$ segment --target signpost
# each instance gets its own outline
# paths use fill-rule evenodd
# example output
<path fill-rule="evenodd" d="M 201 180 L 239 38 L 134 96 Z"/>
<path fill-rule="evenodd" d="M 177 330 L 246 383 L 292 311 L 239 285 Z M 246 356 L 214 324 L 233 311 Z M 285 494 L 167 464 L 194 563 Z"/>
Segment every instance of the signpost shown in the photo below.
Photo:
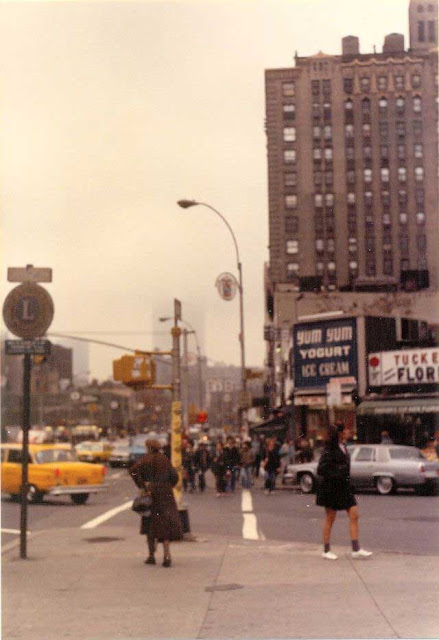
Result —
<path fill-rule="evenodd" d="M 50 294 L 36 282 L 52 282 L 52 270 L 48 268 L 35 268 L 30 264 L 24 268 L 9 268 L 7 276 L 9 282 L 21 282 L 21 284 L 10 291 L 3 304 L 3 315 L 6 326 L 10 332 L 23 340 L 7 340 L 5 348 L 7 355 L 23 355 L 23 407 L 22 428 L 23 432 L 22 451 L 21 509 L 20 518 L 20 557 L 24 560 L 27 556 L 27 525 L 28 469 L 30 414 L 30 388 L 32 355 L 49 355 L 51 342 L 40 338 L 45 334 L 53 319 L 54 307 Z"/>

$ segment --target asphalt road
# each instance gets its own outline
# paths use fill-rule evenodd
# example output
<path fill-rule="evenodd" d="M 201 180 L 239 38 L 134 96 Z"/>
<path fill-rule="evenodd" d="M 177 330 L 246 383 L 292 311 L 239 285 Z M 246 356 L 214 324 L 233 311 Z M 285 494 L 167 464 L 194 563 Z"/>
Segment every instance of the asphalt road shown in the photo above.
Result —
<path fill-rule="evenodd" d="M 439 496 L 418 496 L 408 491 L 389 496 L 380 496 L 371 492 L 357 494 L 360 516 L 360 541 L 363 546 L 372 550 L 427 555 L 439 555 Z M 260 478 L 252 492 L 252 511 L 256 518 L 256 524 L 259 537 L 275 541 L 320 543 L 323 510 L 315 505 L 315 495 L 305 496 L 295 489 L 282 489 L 269 496 L 262 491 Z M 114 508 L 123 504 L 134 497 L 137 490 L 125 470 L 109 469 L 107 477 L 110 487 L 107 493 L 91 495 L 87 505 L 74 505 L 68 497 L 45 499 L 42 504 L 29 505 L 29 531 L 34 532 L 54 528 L 79 527 Z M 192 534 L 198 535 L 221 535 L 243 537 L 243 508 L 241 491 L 237 489 L 234 495 L 217 498 L 213 486 L 213 477 L 208 473 L 208 487 L 205 493 L 184 494 L 184 501 L 188 506 Z M 17 539 L 20 526 L 20 505 L 11 501 L 8 497 L 2 497 L 2 548 Z M 138 528 L 140 518 L 128 508 L 98 526 L 95 531 L 104 531 L 106 525 L 123 526 Z M 340 513 L 334 526 L 332 540 L 335 545 L 347 545 L 349 541 L 347 515 Z"/>

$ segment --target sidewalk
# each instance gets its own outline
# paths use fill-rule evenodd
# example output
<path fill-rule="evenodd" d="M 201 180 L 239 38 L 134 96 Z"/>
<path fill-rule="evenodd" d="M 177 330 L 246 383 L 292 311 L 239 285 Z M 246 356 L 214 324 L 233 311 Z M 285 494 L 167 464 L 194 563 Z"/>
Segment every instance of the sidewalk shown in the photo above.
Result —
<path fill-rule="evenodd" d="M 332 638 L 437 638 L 439 634 L 439 558 L 378 552 L 368 560 L 352 561 L 348 548 L 333 547 L 340 559 L 334 562 L 322 560 L 320 548 L 313 545 L 198 536 L 197 542 L 174 543 L 171 547 L 174 566 L 168 569 L 161 567 L 161 546 L 157 566 L 143 565 L 147 546 L 134 528 L 101 527 L 93 530 L 68 529 L 40 532 L 28 540 L 28 560 L 20 560 L 18 547 L 2 555 L 3 594 L 2 637 L 6 640 L 109 640 L 177 638 L 195 639 Z"/>

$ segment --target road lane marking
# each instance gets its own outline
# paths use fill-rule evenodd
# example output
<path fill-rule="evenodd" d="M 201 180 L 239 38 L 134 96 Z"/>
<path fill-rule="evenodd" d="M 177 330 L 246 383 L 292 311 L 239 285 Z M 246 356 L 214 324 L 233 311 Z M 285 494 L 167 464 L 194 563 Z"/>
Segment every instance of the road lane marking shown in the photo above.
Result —
<path fill-rule="evenodd" d="M 118 514 L 130 508 L 132 504 L 133 500 L 131 500 L 123 504 L 106 512 L 82 525 L 80 528 L 83 529 L 89 529 L 97 527 L 97 526 Z"/>
<path fill-rule="evenodd" d="M 244 539 L 259 540 L 259 537 L 257 527 L 257 522 L 256 517 L 254 513 L 243 513 L 243 526 L 242 530 Z"/>
<path fill-rule="evenodd" d="M 1 533 L 6 533 L 18 535 L 21 533 L 21 530 L 13 529 L 1 528 Z M 28 530 L 27 532 L 28 536 L 30 534 L 30 530 Z"/>
<path fill-rule="evenodd" d="M 247 489 L 242 489 L 241 498 L 241 506 L 243 518 L 242 534 L 244 539 L 259 540 L 261 537 L 258 531 L 257 520 L 253 510 L 252 497 L 251 492 Z"/>
<path fill-rule="evenodd" d="M 252 512 L 253 510 L 252 497 L 250 491 L 246 489 L 243 489 L 242 492 L 241 507 L 243 512 Z"/>

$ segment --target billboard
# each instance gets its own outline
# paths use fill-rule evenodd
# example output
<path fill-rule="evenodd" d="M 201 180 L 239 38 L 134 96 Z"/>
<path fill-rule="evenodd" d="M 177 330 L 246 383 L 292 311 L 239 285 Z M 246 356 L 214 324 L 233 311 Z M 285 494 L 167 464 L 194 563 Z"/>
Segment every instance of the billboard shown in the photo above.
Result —
<path fill-rule="evenodd" d="M 439 348 L 435 347 L 433 348 L 422 348 L 382 352 L 369 354 L 368 361 L 369 385 L 374 386 L 410 385 L 435 384 L 439 384 Z"/>
<path fill-rule="evenodd" d="M 351 377 L 357 379 L 358 360 L 357 351 L 357 330 L 355 318 L 348 318 L 296 324 L 293 329 L 294 384 L 296 389 L 325 387 L 332 379 L 342 377 Z"/>

